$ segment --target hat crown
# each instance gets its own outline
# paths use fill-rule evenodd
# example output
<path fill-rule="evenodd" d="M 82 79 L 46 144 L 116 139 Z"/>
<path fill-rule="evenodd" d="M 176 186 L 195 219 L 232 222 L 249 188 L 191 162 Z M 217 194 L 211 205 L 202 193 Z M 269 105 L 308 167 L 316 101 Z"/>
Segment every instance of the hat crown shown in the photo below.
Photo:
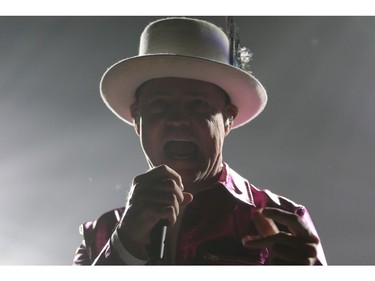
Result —
<path fill-rule="evenodd" d="M 182 18 L 169 18 L 158 20 L 149 24 L 144 30 L 141 36 L 139 50 L 139 56 L 147 55 L 166 54 L 198 57 L 223 63 L 229 64 L 229 41 L 226 35 L 220 28 L 213 24 L 202 20 L 180 17 Z"/>

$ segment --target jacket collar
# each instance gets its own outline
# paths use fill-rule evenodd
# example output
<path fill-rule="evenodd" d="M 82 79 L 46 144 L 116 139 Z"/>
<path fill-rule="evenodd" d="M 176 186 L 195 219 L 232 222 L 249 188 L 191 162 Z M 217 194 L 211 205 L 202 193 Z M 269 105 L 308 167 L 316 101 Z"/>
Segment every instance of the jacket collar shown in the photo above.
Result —
<path fill-rule="evenodd" d="M 255 206 L 254 201 L 253 194 L 251 190 L 251 186 L 248 181 L 233 170 L 225 163 L 223 163 L 222 173 L 219 179 L 219 183 L 223 185 L 234 197 L 249 205 Z"/>

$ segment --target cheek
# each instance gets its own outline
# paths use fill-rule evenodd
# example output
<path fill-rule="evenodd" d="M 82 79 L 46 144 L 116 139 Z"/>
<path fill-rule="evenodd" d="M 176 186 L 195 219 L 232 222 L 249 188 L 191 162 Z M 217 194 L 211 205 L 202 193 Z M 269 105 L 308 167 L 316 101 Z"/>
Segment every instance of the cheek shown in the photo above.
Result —
<path fill-rule="evenodd" d="M 222 115 L 218 114 L 211 117 L 207 122 L 208 130 L 210 135 L 209 137 L 212 141 L 215 146 L 216 149 L 221 149 L 222 146 L 225 133 L 223 119 Z"/>
<path fill-rule="evenodd" d="M 153 136 L 157 130 L 158 125 L 157 124 L 156 119 L 142 117 L 140 120 L 139 126 L 140 128 L 140 135 L 145 139 Z"/>
<path fill-rule="evenodd" d="M 140 138 L 141 144 L 143 149 L 146 154 L 152 154 L 152 149 L 155 145 L 155 141 L 151 141 L 153 140 L 157 140 L 155 131 L 153 130 L 153 126 L 146 125 L 149 123 L 141 122 L 140 127 Z"/>
<path fill-rule="evenodd" d="M 215 115 L 214 115 L 207 121 L 208 127 L 212 137 L 216 137 L 223 134 L 225 131 L 224 126 L 223 117 L 221 114 L 217 114 Z"/>

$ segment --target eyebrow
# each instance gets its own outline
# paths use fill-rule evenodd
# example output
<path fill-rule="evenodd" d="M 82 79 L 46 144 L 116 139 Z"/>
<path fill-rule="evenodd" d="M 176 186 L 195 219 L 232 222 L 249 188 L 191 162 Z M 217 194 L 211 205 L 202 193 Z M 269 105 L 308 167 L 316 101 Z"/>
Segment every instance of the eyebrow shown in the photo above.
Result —
<path fill-rule="evenodd" d="M 231 101 L 229 95 L 221 88 L 217 86 L 220 91 L 218 92 L 223 95 L 226 104 L 231 104 Z M 156 92 L 152 95 L 159 96 L 170 96 L 171 94 L 167 92 L 163 91 L 159 91 L 161 92 Z M 139 102 L 140 88 L 142 87 L 138 87 L 136 90 L 135 95 L 135 100 L 137 104 Z M 195 92 L 189 92 L 189 95 L 193 97 L 201 96 L 203 95 L 201 94 L 205 92 L 198 92 L 194 91 Z M 204 95 L 202 96 L 208 98 L 207 97 L 207 96 Z"/>
<path fill-rule="evenodd" d="M 168 92 L 169 91 L 156 91 L 149 95 L 150 98 L 157 97 L 166 97 L 173 96 L 173 94 Z M 190 97 L 197 98 L 195 97 L 209 98 L 209 96 L 204 93 L 206 92 L 201 92 L 193 91 L 191 92 L 186 92 L 188 93 L 184 96 L 186 97 Z M 140 93 L 139 91 L 136 91 L 135 97 L 137 102 L 139 101 L 139 97 Z"/>

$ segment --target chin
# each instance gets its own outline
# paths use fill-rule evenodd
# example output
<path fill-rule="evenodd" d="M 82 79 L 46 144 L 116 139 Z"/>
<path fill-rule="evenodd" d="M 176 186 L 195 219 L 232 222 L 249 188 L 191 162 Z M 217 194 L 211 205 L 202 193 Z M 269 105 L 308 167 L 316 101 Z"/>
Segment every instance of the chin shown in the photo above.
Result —
<path fill-rule="evenodd" d="M 197 181 L 199 177 L 200 171 L 198 171 L 195 169 L 191 169 L 183 168 L 179 166 L 169 165 L 167 164 L 168 166 L 178 173 L 181 177 L 182 181 L 184 185 L 188 185 L 197 182 Z"/>

